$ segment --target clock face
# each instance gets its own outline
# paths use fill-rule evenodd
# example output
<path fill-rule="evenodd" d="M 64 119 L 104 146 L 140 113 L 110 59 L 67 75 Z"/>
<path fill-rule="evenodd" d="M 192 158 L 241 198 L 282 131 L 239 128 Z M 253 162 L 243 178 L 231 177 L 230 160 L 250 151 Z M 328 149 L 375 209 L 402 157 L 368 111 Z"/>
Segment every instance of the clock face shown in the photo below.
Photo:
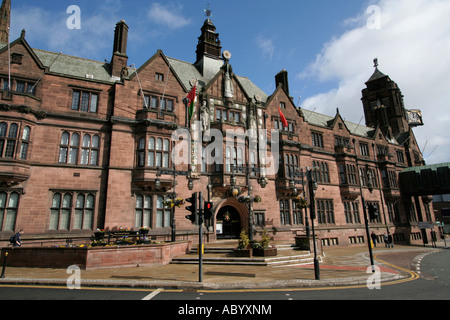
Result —
<path fill-rule="evenodd" d="M 225 50 L 222 55 L 224 55 L 222 56 L 226 59 L 230 59 L 231 57 L 231 53 L 227 50 Z"/>
<path fill-rule="evenodd" d="M 422 119 L 421 112 L 420 110 L 408 110 L 407 113 L 408 123 L 411 125 L 423 125 Z"/>

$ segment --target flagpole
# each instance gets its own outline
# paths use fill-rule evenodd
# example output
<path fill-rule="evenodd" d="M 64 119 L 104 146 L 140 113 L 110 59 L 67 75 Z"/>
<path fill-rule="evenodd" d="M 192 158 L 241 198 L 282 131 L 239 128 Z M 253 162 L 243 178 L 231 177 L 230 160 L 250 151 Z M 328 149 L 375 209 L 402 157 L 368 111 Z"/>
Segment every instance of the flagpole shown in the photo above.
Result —
<path fill-rule="evenodd" d="M 159 115 L 161 116 L 162 104 L 164 100 L 165 96 L 166 88 L 168 80 L 169 73 L 170 71 L 170 66 L 169 64 L 167 73 L 166 75 L 164 87 L 162 99 L 160 103 L 159 111 Z M 167 109 L 167 105 L 165 105 L 166 111 Z"/>
<path fill-rule="evenodd" d="M 10 45 L 10 27 L 8 27 L 7 30 L 8 38 L 7 43 L 8 41 L 8 96 L 12 95 L 11 94 L 11 62 Z"/>
<path fill-rule="evenodd" d="M 149 107 L 145 98 L 141 84 L 135 64 L 133 64 L 133 65 L 137 78 L 140 89 L 141 94 L 143 98 L 145 107 L 147 109 L 149 109 Z"/>
<path fill-rule="evenodd" d="M 27 93 L 32 93 L 36 87 L 39 82 L 41 81 L 45 74 L 46 73 L 45 70 L 44 70 L 40 78 L 35 83 L 32 87 L 33 88 L 29 89 Z M 52 66 L 56 61 L 62 54 L 62 51 L 60 51 L 56 57 L 51 63 L 48 68 L 48 70 L 49 72 Z"/>

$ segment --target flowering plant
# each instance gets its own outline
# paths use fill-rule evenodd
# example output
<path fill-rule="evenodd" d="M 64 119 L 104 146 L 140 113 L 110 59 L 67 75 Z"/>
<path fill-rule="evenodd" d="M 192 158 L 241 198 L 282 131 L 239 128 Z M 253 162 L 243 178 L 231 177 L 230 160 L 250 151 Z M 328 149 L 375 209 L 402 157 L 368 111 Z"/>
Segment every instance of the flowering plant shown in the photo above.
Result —
<path fill-rule="evenodd" d="M 308 202 L 306 198 L 303 196 L 298 195 L 294 200 L 294 202 L 298 204 L 300 208 L 306 208 L 308 206 Z"/>
<path fill-rule="evenodd" d="M 179 207 L 186 202 L 184 200 L 183 198 L 178 198 L 174 199 L 168 198 L 170 199 L 165 199 L 163 203 L 165 207 L 171 208 L 175 207 L 173 206 Z"/>
<path fill-rule="evenodd" d="M 258 203 L 262 201 L 261 197 L 257 195 L 258 196 L 253 197 L 248 195 L 246 196 L 240 196 L 236 199 L 240 202 L 243 203 L 248 203 L 253 202 Z"/>

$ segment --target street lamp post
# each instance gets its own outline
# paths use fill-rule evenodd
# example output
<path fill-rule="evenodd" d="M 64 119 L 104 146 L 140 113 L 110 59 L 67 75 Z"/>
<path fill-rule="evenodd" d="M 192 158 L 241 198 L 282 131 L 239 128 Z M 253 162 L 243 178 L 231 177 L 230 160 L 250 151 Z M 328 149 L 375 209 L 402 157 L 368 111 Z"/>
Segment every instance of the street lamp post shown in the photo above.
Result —
<path fill-rule="evenodd" d="M 304 182 L 305 174 L 301 168 L 300 172 L 297 170 L 289 175 L 291 179 L 289 183 L 290 188 L 294 190 L 294 195 L 296 192 L 296 184 L 301 184 L 302 186 L 302 192 L 305 197 L 305 186 Z M 307 237 L 309 238 L 310 236 L 310 228 L 309 221 L 307 213 L 307 207 L 305 207 L 305 232 Z M 302 180 L 295 180 L 296 177 L 301 177 Z"/>
<path fill-rule="evenodd" d="M 310 215 L 312 231 L 313 240 L 314 260 L 315 279 L 320 281 L 320 271 L 319 262 L 317 256 L 317 249 L 315 235 L 314 219 L 316 218 L 315 207 L 315 192 L 317 188 L 317 185 L 312 176 L 312 170 L 307 169 L 308 187 L 309 191 L 310 201 Z"/>
<path fill-rule="evenodd" d="M 375 272 L 374 260 L 373 255 L 371 244 L 371 240 L 368 222 L 367 212 L 365 203 L 365 199 L 364 199 L 362 186 L 359 168 L 358 159 L 356 151 L 356 139 L 353 139 L 354 152 L 355 154 L 356 170 L 358 175 L 358 179 L 361 197 L 362 204 L 363 208 L 363 212 L 367 239 L 369 252 L 371 267 L 372 265 L 372 272 Z"/>
<path fill-rule="evenodd" d="M 252 194 L 252 187 L 250 184 L 250 172 L 261 172 L 261 170 L 257 168 L 237 165 L 237 166 L 232 165 L 232 175 L 230 179 L 232 186 L 234 186 L 236 182 L 236 179 L 234 175 L 235 170 L 245 171 L 246 175 L 246 181 L 248 189 L 249 202 L 248 206 L 249 216 L 249 232 L 248 230 L 249 237 L 249 241 L 253 241 L 253 233 L 254 231 L 253 226 L 254 222 L 253 215 L 253 201 L 251 200 Z M 262 188 L 265 188 L 267 183 L 265 177 L 257 179 L 259 184 L 260 184 Z"/>

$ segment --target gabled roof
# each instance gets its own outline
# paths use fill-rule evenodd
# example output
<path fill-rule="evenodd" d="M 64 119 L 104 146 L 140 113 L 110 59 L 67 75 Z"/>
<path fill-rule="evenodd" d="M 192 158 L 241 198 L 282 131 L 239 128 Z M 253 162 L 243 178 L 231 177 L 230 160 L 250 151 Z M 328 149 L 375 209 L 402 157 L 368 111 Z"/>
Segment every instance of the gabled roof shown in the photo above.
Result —
<path fill-rule="evenodd" d="M 15 45 L 20 44 L 26 49 L 36 64 L 40 69 L 45 69 L 45 66 L 40 59 L 29 45 L 27 41 L 25 39 L 25 32 L 23 29 L 21 36 L 10 44 L 10 48 L 13 48 Z M 6 51 L 8 47 L 7 44 L 2 44 L 0 48 L 0 52 Z"/>
<path fill-rule="evenodd" d="M 333 117 L 305 109 L 301 109 L 305 117 L 305 121 L 310 124 L 326 128 L 330 128 L 330 124 L 334 122 L 335 117 Z M 357 124 L 344 120 L 343 119 L 344 124 L 352 135 L 356 135 L 358 136 L 370 138 L 373 136 L 374 128 L 363 126 L 365 125 Z"/>
<path fill-rule="evenodd" d="M 32 49 L 46 68 L 50 67 L 49 72 L 69 76 L 82 78 L 88 80 L 93 80 L 114 83 L 119 79 L 111 77 L 110 68 L 110 63 L 102 62 L 61 54 L 58 57 L 58 53 L 51 52 L 38 49 Z"/>
<path fill-rule="evenodd" d="M 219 68 L 215 74 L 210 72 L 209 74 L 213 74 L 213 76 L 206 76 L 202 75 L 195 65 L 188 62 L 183 61 L 168 57 L 166 57 L 170 64 L 182 83 L 187 88 L 191 87 L 189 81 L 193 78 L 198 80 L 197 88 L 201 90 L 207 86 L 216 76 L 221 71 Z M 236 74 L 236 79 L 242 87 L 243 91 L 249 96 L 247 97 L 253 98 L 256 93 L 260 95 L 263 103 L 267 102 L 268 95 L 258 87 L 249 79 L 247 77 L 237 76 Z"/>

